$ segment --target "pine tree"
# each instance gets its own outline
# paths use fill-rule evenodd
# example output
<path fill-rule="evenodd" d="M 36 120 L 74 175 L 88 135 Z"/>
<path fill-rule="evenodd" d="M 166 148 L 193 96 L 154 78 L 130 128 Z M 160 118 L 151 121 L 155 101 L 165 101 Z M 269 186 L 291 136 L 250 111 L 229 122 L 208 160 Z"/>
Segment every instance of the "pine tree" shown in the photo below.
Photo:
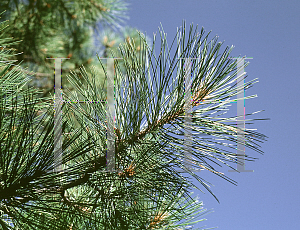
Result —
<path fill-rule="evenodd" d="M 188 69 L 184 62 L 185 58 L 199 58 L 191 66 L 192 83 L 191 88 L 193 109 L 192 114 L 192 157 L 188 159 L 194 168 L 203 168 L 233 183 L 234 181 L 217 171 L 213 163 L 221 166 L 221 163 L 235 169 L 224 161 L 235 163 L 236 155 L 232 146 L 226 142 L 236 143 L 238 128 L 232 123 L 232 118 L 219 117 L 237 94 L 236 88 L 232 85 L 237 73 L 237 63 L 228 57 L 232 49 L 228 48 L 219 56 L 221 45 L 215 38 L 208 42 L 208 38 L 203 29 L 199 32 L 191 26 L 187 33 L 185 23 L 177 34 L 177 44 L 172 58 L 163 29 L 160 34 L 161 40 L 160 55 L 156 56 L 154 50 L 156 44 L 155 38 L 151 47 L 143 34 L 139 33 L 140 41 L 138 45 L 130 38 L 118 47 L 122 60 L 116 61 L 115 92 L 116 107 L 115 142 L 115 157 L 117 172 L 105 172 L 107 147 L 106 138 L 107 126 L 106 107 L 100 103 L 64 103 L 63 108 L 63 150 L 62 171 L 57 174 L 54 155 L 54 114 L 51 100 L 42 100 L 37 96 L 38 92 L 26 84 L 29 80 L 22 68 L 12 65 L 7 49 L 1 49 L 1 149 L 0 158 L 1 182 L 0 193 L 2 218 L 0 222 L 3 229 L 10 229 L 9 222 L 17 229 L 182 229 L 186 226 L 201 221 L 201 217 L 205 212 L 200 202 L 190 194 L 191 188 L 200 188 L 192 183 L 181 171 L 185 172 L 196 178 L 202 186 L 214 195 L 204 179 L 199 177 L 185 164 L 186 154 L 185 142 L 182 138 L 187 127 L 185 121 L 185 76 Z M 106 82 L 108 69 L 100 58 L 97 66 L 102 68 L 102 72 L 93 69 L 89 75 L 84 67 L 68 76 L 68 80 L 74 90 L 66 88 L 64 92 L 64 99 L 74 101 L 80 98 L 89 101 L 96 101 L 107 97 L 107 89 L 99 83 L 104 74 Z M 260 152 L 257 142 L 265 140 L 265 136 L 255 132 L 246 130 L 245 135 L 246 146 Z M 13 45 L 9 39 L 1 39 L 1 47 Z M 249 88 L 255 81 L 245 83 L 245 88 Z M 116 58 L 116 52 L 111 49 L 111 56 Z M 48 110 L 42 114 L 37 113 L 43 109 Z"/>

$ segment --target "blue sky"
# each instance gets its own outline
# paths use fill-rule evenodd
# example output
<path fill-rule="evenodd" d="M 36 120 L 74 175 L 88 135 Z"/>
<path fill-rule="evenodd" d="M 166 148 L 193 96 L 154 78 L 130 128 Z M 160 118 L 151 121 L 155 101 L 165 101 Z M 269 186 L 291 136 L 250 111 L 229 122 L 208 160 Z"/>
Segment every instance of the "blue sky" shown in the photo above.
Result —
<path fill-rule="evenodd" d="M 204 216 L 208 219 L 196 226 L 217 227 L 222 230 L 234 230 L 299 229 L 300 221 L 299 176 L 297 164 L 300 160 L 299 151 L 296 145 L 299 135 L 299 107 L 298 102 L 300 77 L 298 71 L 299 66 L 300 10 L 300 2 L 292 0 L 284 1 L 278 1 L 254 0 L 250 1 L 234 0 L 205 0 L 131 0 L 128 14 L 131 18 L 125 23 L 146 33 L 152 38 L 154 32 L 157 32 L 161 22 L 170 44 L 176 34 L 176 28 L 182 26 L 182 19 L 186 20 L 187 25 L 193 23 L 205 28 L 206 32 L 212 30 L 211 35 L 219 35 L 219 41 L 224 41 L 224 47 L 234 45 L 232 56 L 245 55 L 253 58 L 246 70 L 248 76 L 246 81 L 258 78 L 259 82 L 246 92 L 246 95 L 258 94 L 257 98 L 246 100 L 246 113 L 265 110 L 252 118 L 270 118 L 270 121 L 257 121 L 249 128 L 257 128 L 257 131 L 268 136 L 268 141 L 261 145 L 265 155 L 246 149 L 250 156 L 260 158 L 254 162 L 246 162 L 246 169 L 253 169 L 254 173 L 229 173 L 227 167 L 223 170 L 230 178 L 238 182 L 237 187 L 211 173 L 202 171 L 198 173 L 210 182 L 216 186 L 211 188 L 220 201 L 220 205 L 208 192 L 204 194 L 198 191 L 200 199 L 208 210 L 213 208 L 214 212 Z"/>

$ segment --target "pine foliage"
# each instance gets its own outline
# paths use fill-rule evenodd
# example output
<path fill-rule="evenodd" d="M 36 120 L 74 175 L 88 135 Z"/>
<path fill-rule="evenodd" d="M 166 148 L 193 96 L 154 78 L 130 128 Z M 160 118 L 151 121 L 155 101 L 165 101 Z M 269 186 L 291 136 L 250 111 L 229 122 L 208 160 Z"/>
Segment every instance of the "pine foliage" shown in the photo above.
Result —
<path fill-rule="evenodd" d="M 101 103 L 63 103 L 63 157 L 61 165 L 57 165 L 54 155 L 54 125 L 53 96 L 41 101 L 36 89 L 28 86 L 29 78 L 19 64 L 12 64 L 12 55 L 5 47 L 14 45 L 12 40 L 2 35 L 0 42 L 1 71 L 0 80 L 1 91 L 0 124 L 0 207 L 1 213 L 0 226 L 4 229 L 176 229 L 182 229 L 204 220 L 202 216 L 207 213 L 203 206 L 191 193 L 191 188 L 203 187 L 215 196 L 206 181 L 185 165 L 186 151 L 184 140 L 185 125 L 185 58 L 196 58 L 191 67 L 192 83 L 191 87 L 192 109 L 192 157 L 188 159 L 193 168 L 207 170 L 233 183 L 224 173 L 220 173 L 217 167 L 227 166 L 233 169 L 236 163 L 236 153 L 237 133 L 243 131 L 245 135 L 246 147 L 262 154 L 258 141 L 262 142 L 267 138 L 263 135 L 249 130 L 239 130 L 233 122 L 235 118 L 222 116 L 238 92 L 234 84 L 238 70 L 236 61 L 229 59 L 232 47 L 220 52 L 222 43 L 218 43 L 216 37 L 209 41 L 203 27 L 200 32 L 191 25 L 188 32 L 184 23 L 169 49 L 165 33 L 160 30 L 160 39 L 159 56 L 155 55 L 156 37 L 151 45 L 144 34 L 139 33 L 139 42 L 130 39 L 130 35 L 116 50 L 110 49 L 106 56 L 123 58 L 115 61 L 115 106 L 116 110 L 115 131 L 115 150 L 116 172 L 106 171 L 107 131 L 107 107 Z M 106 64 L 98 57 L 98 68 L 92 69 L 89 74 L 84 67 L 72 72 L 67 78 L 70 88 L 65 87 L 63 96 L 65 100 L 75 101 L 81 99 L 88 101 L 98 101 L 106 98 L 107 92 L 105 85 L 107 78 Z M 42 1 L 29 1 L 29 11 L 36 3 L 49 10 L 56 5 L 49 7 Z M 191 182 L 191 175 L 199 181 L 198 187 Z M 246 90 L 255 83 L 256 79 L 245 84 Z M 76 13 L 65 10 L 65 18 Z M 30 20 L 37 20 L 39 14 L 35 13 Z M 32 55 L 40 55 L 40 51 L 31 51 Z M 63 168 L 61 172 L 54 171 L 59 166 Z M 79 15 L 73 19 L 82 20 Z M 176 50 L 172 56 L 172 46 Z M 252 157 L 245 155 L 246 160 Z M 1 23 L 2 31 L 5 23 Z"/>

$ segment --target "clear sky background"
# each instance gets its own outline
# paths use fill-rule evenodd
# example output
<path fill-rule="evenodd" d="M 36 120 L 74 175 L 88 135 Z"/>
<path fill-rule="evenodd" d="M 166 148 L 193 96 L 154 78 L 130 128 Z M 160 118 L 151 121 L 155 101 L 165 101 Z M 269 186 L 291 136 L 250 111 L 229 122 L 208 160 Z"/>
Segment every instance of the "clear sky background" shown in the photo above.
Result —
<path fill-rule="evenodd" d="M 299 73 L 300 7 L 300 1 L 294 0 L 281 1 L 277 0 L 225 0 L 128 0 L 130 7 L 128 24 L 146 33 L 152 38 L 154 32 L 158 32 L 158 28 L 162 22 L 170 45 L 176 33 L 176 28 L 182 26 L 182 20 L 185 19 L 188 25 L 192 23 L 199 25 L 199 30 L 203 26 L 208 33 L 212 29 L 211 36 L 219 35 L 219 41 L 225 41 L 223 46 L 235 46 L 231 56 L 245 55 L 253 58 L 246 70 L 248 76 L 246 81 L 259 77 L 259 82 L 246 92 L 246 95 L 258 94 L 258 98 L 246 100 L 246 113 L 265 110 L 252 118 L 270 118 L 270 121 L 256 121 L 254 125 L 245 128 L 257 128 L 257 131 L 268 136 L 268 141 L 262 145 L 264 156 L 249 149 L 245 150 L 251 156 L 260 158 L 254 162 L 246 162 L 246 169 L 253 169 L 254 173 L 229 173 L 227 168 L 223 167 L 223 172 L 238 183 L 237 187 L 211 173 L 202 171 L 198 173 L 210 182 L 215 185 L 212 189 L 220 201 L 220 205 L 208 192 L 202 193 L 198 191 L 200 199 L 208 210 L 213 208 L 214 212 L 204 216 L 208 219 L 195 227 L 217 227 L 221 230 L 254 230 L 299 229 L 300 223 L 299 173 L 298 164 L 300 160 L 298 145 L 299 141 L 299 89 L 300 79 Z M 236 111 L 236 107 L 232 106 L 233 111 Z"/>

